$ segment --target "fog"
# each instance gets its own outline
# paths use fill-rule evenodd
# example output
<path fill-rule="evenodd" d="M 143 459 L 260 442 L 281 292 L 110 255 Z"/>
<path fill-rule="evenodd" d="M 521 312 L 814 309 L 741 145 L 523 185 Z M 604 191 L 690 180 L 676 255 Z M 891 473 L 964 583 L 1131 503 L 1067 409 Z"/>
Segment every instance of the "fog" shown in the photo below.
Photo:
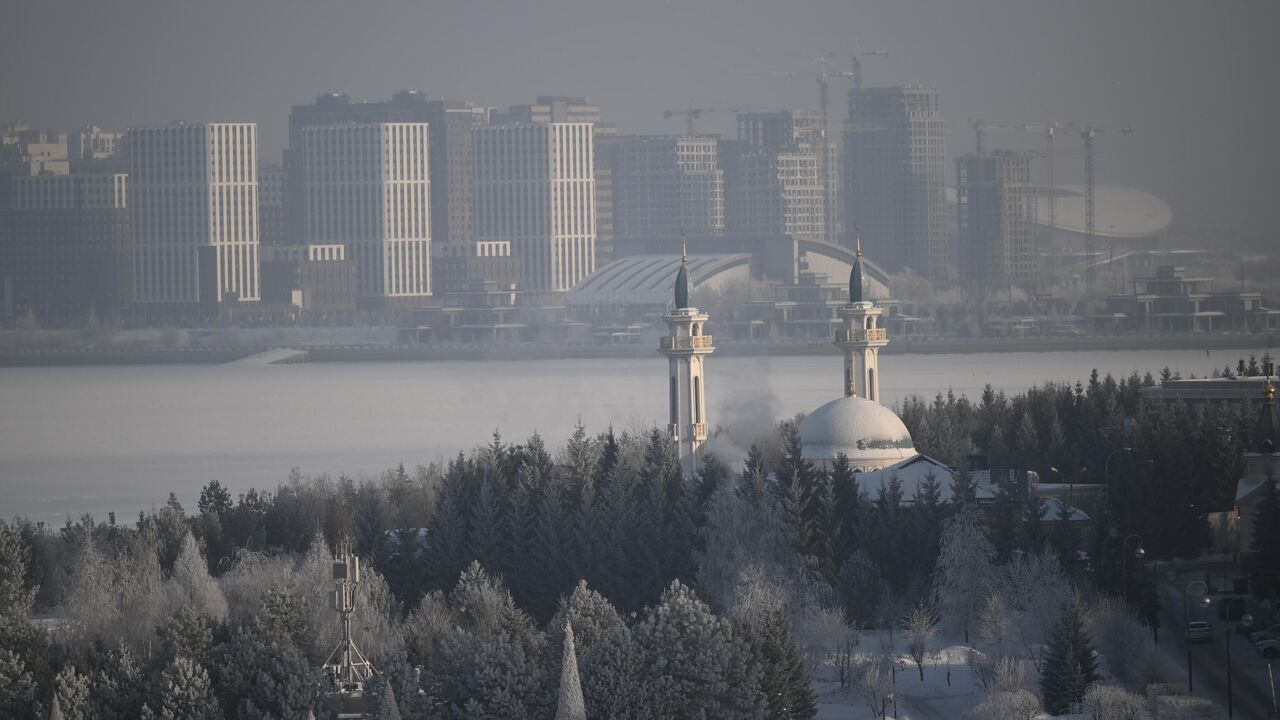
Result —
<path fill-rule="evenodd" d="M 865 84 L 919 83 L 938 87 L 948 125 L 948 156 L 972 150 L 971 116 L 998 121 L 1079 120 L 1138 132 L 1099 140 L 1098 182 L 1136 186 L 1165 198 L 1175 211 L 1175 234 L 1198 246 L 1222 239 L 1262 249 L 1280 214 L 1273 200 L 1280 190 L 1273 167 L 1280 152 L 1271 126 L 1277 110 L 1273 74 L 1280 65 L 1280 48 L 1273 36 L 1280 23 L 1280 4 L 1267 0 L 1212 3 L 1201 0 L 1083 0 L 1049 3 L 1022 0 L 769 2 L 764 0 L 679 0 L 641 2 L 444 0 L 351 2 L 230 0 L 203 2 L 45 0 L 8 5 L 0 61 L 7 71 L 0 87 L 0 118 L 66 128 L 89 122 L 111 128 L 181 119 L 253 121 L 259 123 L 262 157 L 277 157 L 285 142 L 288 108 L 333 88 L 359 99 L 384 99 L 400 87 L 493 105 L 529 102 L 538 94 L 587 95 L 625 132 L 679 131 L 679 119 L 663 120 L 662 110 L 694 102 L 799 109 L 816 107 L 816 89 L 810 79 L 778 77 L 778 73 L 812 71 L 816 54 L 846 57 L 852 48 L 889 50 L 890 56 L 866 59 Z M 1064 141 L 1059 182 L 1080 182 L 1079 143 Z M 1037 149 L 1039 139 L 1031 134 L 992 131 L 990 146 Z M 701 130 L 731 133 L 731 117 L 704 118 Z M 843 116 L 844 85 L 833 91 L 833 115 Z"/>

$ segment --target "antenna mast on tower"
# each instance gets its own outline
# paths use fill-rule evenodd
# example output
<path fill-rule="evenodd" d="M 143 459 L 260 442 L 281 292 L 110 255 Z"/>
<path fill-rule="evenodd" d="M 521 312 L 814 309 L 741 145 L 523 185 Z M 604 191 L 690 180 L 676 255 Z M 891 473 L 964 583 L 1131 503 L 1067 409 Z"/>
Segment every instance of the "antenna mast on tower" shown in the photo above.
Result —
<path fill-rule="evenodd" d="M 333 561 L 332 568 L 335 588 L 330 595 L 330 608 L 340 615 L 342 624 L 342 637 L 340 643 L 330 654 L 323 667 L 326 672 L 333 680 L 336 691 L 341 695 L 358 697 L 363 695 L 364 685 L 376 672 L 372 665 L 357 647 L 352 636 L 351 619 L 355 605 L 355 593 L 360 580 L 360 560 L 351 551 L 349 544 L 343 543 Z"/>

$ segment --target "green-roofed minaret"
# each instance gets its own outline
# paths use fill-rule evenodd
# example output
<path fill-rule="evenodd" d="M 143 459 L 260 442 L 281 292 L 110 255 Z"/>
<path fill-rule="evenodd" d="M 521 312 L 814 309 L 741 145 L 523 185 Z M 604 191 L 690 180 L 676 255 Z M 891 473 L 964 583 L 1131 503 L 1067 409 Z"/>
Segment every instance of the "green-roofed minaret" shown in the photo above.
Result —
<path fill-rule="evenodd" d="M 849 281 L 849 293 L 850 303 L 859 303 L 864 301 L 862 258 L 860 247 L 860 236 L 855 229 L 855 260 L 852 266 Z"/>
<path fill-rule="evenodd" d="M 676 278 L 675 285 L 675 308 L 682 309 L 690 307 L 689 302 L 689 286 L 687 264 L 688 266 L 685 233 L 682 229 L 681 234 L 681 265 Z"/>

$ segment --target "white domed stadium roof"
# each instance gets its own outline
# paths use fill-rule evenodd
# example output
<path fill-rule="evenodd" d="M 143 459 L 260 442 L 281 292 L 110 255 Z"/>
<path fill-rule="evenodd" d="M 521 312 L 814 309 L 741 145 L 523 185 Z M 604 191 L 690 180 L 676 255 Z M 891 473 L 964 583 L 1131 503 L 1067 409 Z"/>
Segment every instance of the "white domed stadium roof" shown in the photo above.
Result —
<path fill-rule="evenodd" d="M 828 463 L 842 454 L 848 458 L 851 468 L 863 472 L 886 467 L 917 455 L 907 428 L 893 411 L 876 402 L 858 397 L 842 397 L 821 406 L 808 415 L 799 426 L 804 458 L 817 463 Z"/>

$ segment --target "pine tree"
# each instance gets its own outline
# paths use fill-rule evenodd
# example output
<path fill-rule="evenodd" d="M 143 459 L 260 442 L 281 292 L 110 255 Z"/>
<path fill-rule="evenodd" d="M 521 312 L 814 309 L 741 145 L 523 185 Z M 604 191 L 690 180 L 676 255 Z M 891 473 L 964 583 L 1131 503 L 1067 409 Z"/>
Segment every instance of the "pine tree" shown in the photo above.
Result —
<path fill-rule="evenodd" d="M 811 501 L 814 506 L 810 550 L 817 560 L 819 570 L 828 583 L 834 583 L 838 575 L 840 558 L 839 553 L 843 545 L 842 528 L 834 482 L 832 475 L 824 471 L 819 471 L 817 489 Z"/>
<path fill-rule="evenodd" d="M 383 684 L 383 691 L 377 715 L 377 720 L 401 720 L 401 715 L 392 685 L 388 682 Z"/>
<path fill-rule="evenodd" d="M 1098 680 L 1097 661 L 1091 640 L 1085 628 L 1078 601 L 1071 601 L 1066 604 L 1062 615 L 1054 629 L 1047 645 L 1041 687 L 1045 708 L 1050 714 L 1058 715 L 1070 712 L 1080 704 L 1089 686 Z"/>
<path fill-rule="evenodd" d="M 562 658 L 562 665 L 555 720 L 586 720 L 586 713 L 578 667 L 577 655 L 574 643 L 573 629 L 570 623 L 564 625 L 564 636 Z"/>
<path fill-rule="evenodd" d="M 995 560 L 996 564 L 1002 565 L 1008 562 L 1012 556 L 1012 551 L 1018 547 L 1018 531 L 1016 509 L 1005 489 L 1001 488 L 997 494 L 992 512 L 992 523 L 991 538 L 995 553 Z"/>
<path fill-rule="evenodd" d="M 76 671 L 73 666 L 67 664 L 57 675 L 54 681 L 54 700 L 64 720 L 88 720 L 92 717 L 89 699 L 89 686 L 88 679 Z"/>
<path fill-rule="evenodd" d="M 1044 523 L 1046 508 L 1043 497 L 1033 491 L 1029 495 L 1024 506 L 1024 516 L 1022 526 L 1022 548 L 1026 551 L 1032 553 L 1038 553 L 1042 551 L 1048 538 Z"/>
<path fill-rule="evenodd" d="M 222 716 L 213 694 L 209 677 L 204 668 L 186 658 L 179 657 L 164 671 L 153 707 L 157 720 L 220 720 Z"/>
<path fill-rule="evenodd" d="M 31 707 L 35 697 L 36 684 L 22 657 L 9 649 L 0 647 L 0 717 L 11 718 L 20 718 L 31 712 Z"/>
<path fill-rule="evenodd" d="M 794 639 L 790 623 L 782 609 L 774 609 L 755 617 L 739 621 L 736 625 L 749 644 L 755 661 L 762 669 L 761 687 L 767 700 L 769 720 L 800 720 L 816 716 L 816 695 L 811 688 L 803 655 Z"/>
<path fill-rule="evenodd" d="M 0 618 L 26 618 L 29 614 L 35 595 L 35 589 L 24 586 L 27 574 L 31 553 L 19 530 L 0 519 Z"/>
<path fill-rule="evenodd" d="M 760 507 L 764 501 L 767 490 L 767 470 L 764 464 L 763 453 L 757 445 L 753 444 L 748 451 L 748 455 L 745 461 L 739 491 L 756 507 Z"/>

